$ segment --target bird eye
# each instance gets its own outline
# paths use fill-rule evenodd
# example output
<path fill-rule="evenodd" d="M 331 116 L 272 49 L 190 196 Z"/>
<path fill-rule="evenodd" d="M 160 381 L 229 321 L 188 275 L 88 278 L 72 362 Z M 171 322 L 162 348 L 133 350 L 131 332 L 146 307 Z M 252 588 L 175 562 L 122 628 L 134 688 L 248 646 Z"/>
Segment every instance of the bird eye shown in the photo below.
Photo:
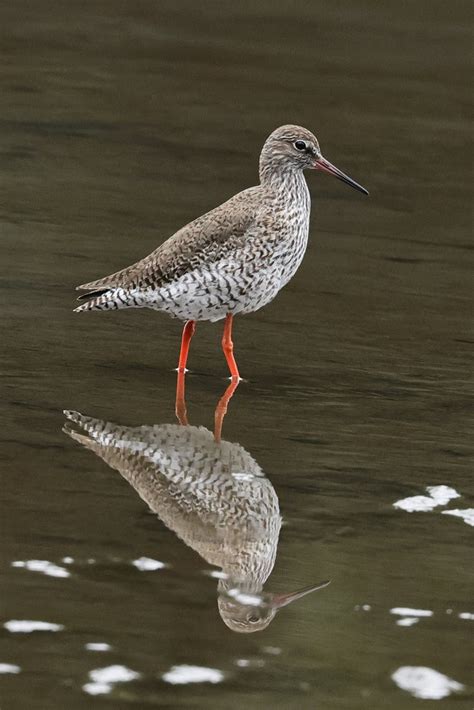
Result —
<path fill-rule="evenodd" d="M 306 149 L 306 147 L 307 147 L 305 142 L 301 140 L 298 140 L 294 142 L 294 146 L 297 150 L 302 151 Z"/>
<path fill-rule="evenodd" d="M 247 619 L 252 623 L 255 623 L 259 621 L 259 617 L 257 616 L 251 616 Z"/>

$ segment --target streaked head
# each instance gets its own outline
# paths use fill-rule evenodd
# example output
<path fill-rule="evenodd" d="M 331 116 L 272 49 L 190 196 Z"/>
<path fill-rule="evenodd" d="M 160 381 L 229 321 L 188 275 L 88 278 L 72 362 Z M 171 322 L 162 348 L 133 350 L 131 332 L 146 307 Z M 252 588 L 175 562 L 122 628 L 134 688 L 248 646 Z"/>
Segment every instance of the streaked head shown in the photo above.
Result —
<path fill-rule="evenodd" d="M 318 140 L 309 130 L 300 126 L 288 124 L 278 128 L 270 134 L 263 147 L 260 158 L 260 176 L 263 183 L 271 174 L 308 169 L 314 169 L 330 174 L 364 194 L 369 194 L 367 190 L 333 165 L 322 156 Z"/>
<path fill-rule="evenodd" d="M 283 166 L 293 167 L 295 169 L 301 169 L 312 168 L 315 160 L 321 153 L 317 138 L 308 130 L 302 127 L 295 125 L 285 125 L 278 128 L 272 132 L 265 142 L 262 152 L 262 159 L 268 161 L 280 163 Z"/>

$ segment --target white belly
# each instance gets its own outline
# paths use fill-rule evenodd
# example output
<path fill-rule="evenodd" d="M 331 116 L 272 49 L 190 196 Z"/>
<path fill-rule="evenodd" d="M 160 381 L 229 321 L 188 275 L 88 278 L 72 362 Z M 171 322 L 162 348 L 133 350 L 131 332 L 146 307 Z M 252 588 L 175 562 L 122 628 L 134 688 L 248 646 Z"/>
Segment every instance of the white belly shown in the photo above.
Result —
<path fill-rule="evenodd" d="M 308 226 L 306 222 L 294 233 L 291 240 L 270 240 L 254 245 L 246 251 L 236 254 L 204 267 L 199 267 L 185 274 L 174 282 L 160 288 L 141 291 L 140 298 L 143 306 L 162 311 L 182 320 L 203 320 L 216 321 L 222 319 L 228 314 L 248 313 L 258 310 L 273 300 L 280 290 L 292 277 L 300 265 L 306 249 L 308 233 Z"/>

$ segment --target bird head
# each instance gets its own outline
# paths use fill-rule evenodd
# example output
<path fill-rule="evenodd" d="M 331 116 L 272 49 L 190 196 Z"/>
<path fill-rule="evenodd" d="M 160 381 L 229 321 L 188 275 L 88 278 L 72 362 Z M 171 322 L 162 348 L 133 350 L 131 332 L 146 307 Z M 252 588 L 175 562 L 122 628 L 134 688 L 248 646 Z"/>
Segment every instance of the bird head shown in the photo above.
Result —
<path fill-rule="evenodd" d="M 263 630 L 267 627 L 275 616 L 278 610 L 303 597 L 315 591 L 325 587 L 331 582 L 326 581 L 286 594 L 279 594 L 263 593 L 257 594 L 242 592 L 237 588 L 233 587 L 219 594 L 218 601 L 219 612 L 224 622 L 231 630 L 241 633 L 250 633 Z"/>
<path fill-rule="evenodd" d="M 295 125 L 284 125 L 272 132 L 265 142 L 260 159 L 260 173 L 262 178 L 276 170 L 283 172 L 308 169 L 315 169 L 333 176 L 357 190 L 367 195 L 369 194 L 367 190 L 328 161 L 322 155 L 318 140 L 308 129 Z"/>

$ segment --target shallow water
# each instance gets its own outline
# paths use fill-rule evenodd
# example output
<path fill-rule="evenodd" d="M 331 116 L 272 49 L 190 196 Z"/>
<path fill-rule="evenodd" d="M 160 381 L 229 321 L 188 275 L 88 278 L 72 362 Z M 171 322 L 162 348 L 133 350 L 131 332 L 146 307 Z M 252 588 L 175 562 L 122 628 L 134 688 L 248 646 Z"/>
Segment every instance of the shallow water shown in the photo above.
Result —
<path fill-rule="evenodd" d="M 22 2 L 1 8 L 2 149 L 1 176 L 3 360 L 2 437 L 2 579 L 0 645 L 1 709 L 111 707 L 276 708 L 471 708 L 473 696 L 469 642 L 472 632 L 472 459 L 470 406 L 472 330 L 469 276 L 471 249 L 469 126 L 468 4 L 439 2 L 356 4 L 350 2 L 204 3 Z M 223 623 L 217 607 L 217 569 L 186 537 L 174 514 L 166 527 L 116 470 L 62 432 L 65 408 L 125 427 L 174 424 L 175 365 L 180 324 L 151 312 L 73 315 L 75 285 L 111 272 L 143 256 L 183 224 L 255 181 L 257 156 L 264 138 L 276 125 L 291 121 L 315 129 L 326 157 L 372 191 L 368 199 L 324 175 L 308 176 L 313 204 L 310 246 L 298 275 L 268 308 L 235 322 L 236 355 L 244 378 L 229 405 L 223 429 L 223 447 L 239 443 L 275 492 L 283 519 L 273 566 L 262 593 L 279 595 L 327 580 L 332 584 L 282 609 L 262 632 L 235 634 Z M 192 348 L 186 394 L 190 424 L 213 429 L 214 409 L 227 384 L 225 363 L 219 349 L 220 325 L 200 324 Z"/>

